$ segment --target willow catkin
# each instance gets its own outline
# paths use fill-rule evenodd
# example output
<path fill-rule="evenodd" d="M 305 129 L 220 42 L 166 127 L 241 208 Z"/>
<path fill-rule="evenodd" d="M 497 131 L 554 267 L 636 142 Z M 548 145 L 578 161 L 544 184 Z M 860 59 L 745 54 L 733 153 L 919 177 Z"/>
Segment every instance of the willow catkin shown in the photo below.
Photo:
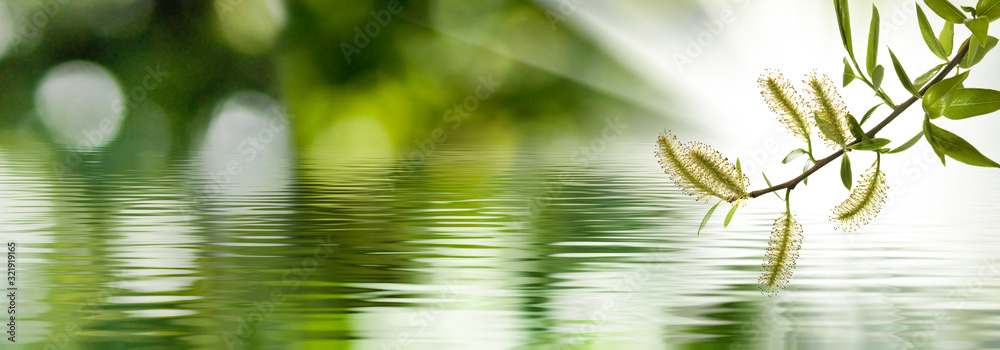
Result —
<path fill-rule="evenodd" d="M 732 202 L 748 196 L 749 179 L 739 171 L 739 169 L 722 156 L 719 152 L 704 144 L 693 142 L 686 145 L 682 144 L 668 132 L 660 135 L 656 152 L 660 165 L 671 178 L 686 194 L 695 196 L 698 201 L 707 197 L 717 197 Z"/>
<path fill-rule="evenodd" d="M 767 69 L 758 79 L 758 84 L 761 89 L 761 94 L 771 110 L 778 115 L 779 121 L 783 123 L 793 135 L 803 140 L 808 142 L 810 120 L 806 113 L 806 104 L 798 92 L 784 76 L 781 72 L 773 69 Z"/>
<path fill-rule="evenodd" d="M 879 213 L 886 198 L 887 188 L 883 173 L 879 170 L 877 165 L 873 165 L 862 177 L 854 187 L 850 196 L 841 204 L 834 209 L 831 218 L 842 231 L 852 231 L 868 223 Z"/>
<path fill-rule="evenodd" d="M 721 153 L 704 144 L 697 142 L 690 142 L 687 147 L 689 151 L 687 158 L 693 173 L 701 177 L 704 182 L 708 183 L 721 198 L 731 202 L 748 196 L 747 189 L 749 185 L 749 179 L 740 172 L 738 168 L 721 155 Z"/>
<path fill-rule="evenodd" d="M 807 91 L 811 97 L 809 106 L 815 118 L 816 123 L 822 137 L 834 148 L 844 148 L 851 139 L 850 128 L 847 119 L 847 110 L 832 80 L 826 75 L 819 74 L 815 70 L 807 75 L 804 81 L 808 87 Z"/>
<path fill-rule="evenodd" d="M 759 280 L 761 291 L 772 296 L 785 286 L 792 275 L 801 246 L 803 229 L 800 224 L 796 222 L 790 213 L 784 212 L 774 223 L 768 249 L 766 254 L 767 260 L 763 265 L 765 270 Z"/>

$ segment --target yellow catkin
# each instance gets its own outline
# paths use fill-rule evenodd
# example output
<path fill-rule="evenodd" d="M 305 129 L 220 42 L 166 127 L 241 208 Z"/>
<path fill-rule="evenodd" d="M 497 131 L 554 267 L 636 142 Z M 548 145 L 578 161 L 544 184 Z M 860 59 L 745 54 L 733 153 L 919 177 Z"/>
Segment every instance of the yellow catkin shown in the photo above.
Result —
<path fill-rule="evenodd" d="M 686 194 L 694 196 L 699 200 L 709 197 L 716 197 L 731 202 L 748 197 L 749 179 L 718 152 L 704 144 L 693 142 L 687 145 L 681 144 L 669 131 L 659 136 L 656 153 L 660 165 L 669 176 Z"/>
<path fill-rule="evenodd" d="M 780 71 L 772 69 L 767 69 L 758 79 L 758 84 L 761 89 L 761 94 L 771 110 L 779 116 L 779 120 L 797 137 L 808 143 L 810 119 L 806 113 L 805 102 L 796 90 Z"/>
<path fill-rule="evenodd" d="M 826 75 L 819 74 L 815 71 L 806 75 L 805 83 L 811 99 L 809 103 L 809 107 L 816 118 L 821 121 L 816 123 L 821 132 L 821 136 L 834 148 L 843 148 L 852 138 L 847 118 L 848 111 L 831 79 Z"/>
<path fill-rule="evenodd" d="M 688 195 L 696 196 L 697 201 L 709 196 L 720 197 L 709 185 L 705 183 L 688 169 L 687 160 L 688 149 L 673 136 L 668 131 L 659 136 L 656 154 L 659 160 L 659 164 L 675 183 Z"/>
<path fill-rule="evenodd" d="M 778 293 L 788 282 L 792 275 L 802 242 L 802 226 L 796 222 L 790 213 L 786 212 L 774 222 L 766 256 L 767 260 L 763 265 L 764 271 L 759 281 L 762 292 L 771 296 Z"/>
<path fill-rule="evenodd" d="M 885 201 L 887 193 L 887 186 L 882 172 L 873 165 L 862 177 L 854 187 L 850 196 L 841 204 L 833 209 L 831 220 L 837 224 L 838 228 L 844 231 L 852 231 L 870 222 L 880 211 Z"/>
<path fill-rule="evenodd" d="M 732 202 L 748 196 L 749 179 L 740 172 L 738 168 L 720 153 L 709 146 L 698 142 L 690 142 L 687 147 L 689 151 L 688 156 L 689 169 L 707 183 L 725 200 Z"/>

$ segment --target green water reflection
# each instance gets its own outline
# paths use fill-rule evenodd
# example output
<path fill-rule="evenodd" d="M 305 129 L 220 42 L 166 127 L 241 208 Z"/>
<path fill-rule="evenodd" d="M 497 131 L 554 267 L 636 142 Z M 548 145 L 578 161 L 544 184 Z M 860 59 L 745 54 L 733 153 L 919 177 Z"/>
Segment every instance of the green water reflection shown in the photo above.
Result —
<path fill-rule="evenodd" d="M 691 200 L 666 183 L 655 162 L 647 157 L 648 143 L 625 141 L 594 155 L 590 165 L 582 168 L 563 156 L 590 146 L 584 141 L 525 147 L 500 147 L 490 144 L 456 144 L 443 148 L 414 171 L 401 176 L 402 168 L 352 164 L 342 177 L 328 177 L 330 164 L 306 158 L 283 180 L 191 201 L 190 190 L 205 180 L 192 161 L 175 161 L 156 171 L 111 171 L 102 165 L 108 154 L 90 154 L 79 171 L 56 179 L 43 162 L 24 153 L 0 152 L 5 234 L 19 242 L 18 343 L 34 348 L 263 348 L 440 349 L 500 348 L 559 349 L 679 348 L 897 348 L 920 341 L 936 311 L 953 312 L 948 305 L 928 304 L 927 300 L 944 300 L 953 287 L 934 278 L 935 272 L 906 270 L 913 263 L 885 259 L 891 256 L 942 262 L 961 270 L 978 268 L 977 263 L 926 257 L 927 252 L 845 244 L 846 236 L 814 231 L 807 256 L 790 289 L 775 299 L 760 295 L 755 285 L 773 209 L 751 207 L 727 230 L 712 226 L 698 238 L 692 232 L 705 205 Z M 998 316 L 990 311 L 997 280 L 984 278 L 969 298 L 980 306 L 953 311 L 956 319 L 968 320 L 939 327 L 924 346 L 948 345 L 947 339 L 965 339 L 988 347 Z M 825 218 L 803 218 L 816 227 Z M 855 249 L 858 261 L 844 260 Z"/>

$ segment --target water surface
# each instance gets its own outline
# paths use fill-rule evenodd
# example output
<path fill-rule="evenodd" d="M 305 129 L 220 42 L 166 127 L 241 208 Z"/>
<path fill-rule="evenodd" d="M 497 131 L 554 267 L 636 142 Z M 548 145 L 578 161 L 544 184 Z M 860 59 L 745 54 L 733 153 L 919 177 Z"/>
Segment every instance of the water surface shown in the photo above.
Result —
<path fill-rule="evenodd" d="M 929 182 L 939 172 L 929 169 L 921 180 L 901 176 L 908 191 L 896 198 L 873 224 L 854 234 L 834 231 L 826 210 L 804 209 L 797 214 L 807 233 L 790 287 L 773 299 L 761 294 L 757 285 L 770 228 L 784 206 L 769 194 L 741 209 L 730 228 L 721 228 L 724 204 L 700 237 L 694 234 L 709 204 L 695 201 L 670 184 L 652 156 L 652 142 L 621 142 L 596 151 L 588 141 L 522 146 L 488 142 L 444 145 L 417 164 L 387 157 L 340 165 L 290 151 L 253 165 L 224 182 L 213 178 L 202 155 L 131 155 L 143 164 L 104 151 L 82 153 L 82 162 L 63 175 L 51 165 L 68 151 L 41 146 L 0 151 L 3 238 L 18 243 L 17 343 L 34 348 L 152 348 L 551 349 L 770 348 L 813 349 L 1000 348 L 1000 237 L 995 235 L 998 187 L 995 174 L 968 167 L 948 166 L 949 181 Z"/>

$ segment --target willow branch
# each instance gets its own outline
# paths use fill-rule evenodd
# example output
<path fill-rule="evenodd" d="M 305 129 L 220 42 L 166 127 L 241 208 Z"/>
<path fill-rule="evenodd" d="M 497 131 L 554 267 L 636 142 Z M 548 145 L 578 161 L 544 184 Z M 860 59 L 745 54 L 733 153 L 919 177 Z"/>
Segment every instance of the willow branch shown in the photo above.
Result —
<path fill-rule="evenodd" d="M 876 134 L 880 131 L 914 103 L 922 97 L 929 87 L 943 80 L 962 60 L 969 50 L 970 40 L 967 40 L 951 61 L 934 78 L 918 91 L 920 97 L 913 96 L 895 107 L 893 111 L 880 123 L 865 133 L 868 138 L 874 138 Z M 845 150 L 841 149 L 824 158 L 817 160 L 813 166 L 798 176 L 786 182 L 767 188 L 751 192 L 749 197 L 754 198 L 771 192 L 783 189 L 794 189 L 799 183 L 818 170 L 839 157 L 844 154 Z M 849 146 L 853 145 L 862 141 L 860 138 L 846 145 Z"/>

